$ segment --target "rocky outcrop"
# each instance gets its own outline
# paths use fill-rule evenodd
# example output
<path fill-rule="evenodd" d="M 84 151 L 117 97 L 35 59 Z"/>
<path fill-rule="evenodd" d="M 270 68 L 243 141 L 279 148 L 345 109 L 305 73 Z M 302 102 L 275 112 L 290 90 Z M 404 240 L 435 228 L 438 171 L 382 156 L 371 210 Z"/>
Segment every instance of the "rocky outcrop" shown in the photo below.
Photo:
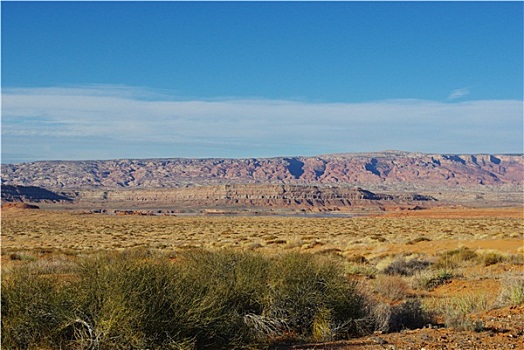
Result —
<path fill-rule="evenodd" d="M 149 188 L 177 188 L 197 184 L 203 185 L 238 184 L 319 184 L 359 186 L 364 188 L 394 190 L 417 190 L 421 188 L 452 188 L 456 187 L 471 188 L 512 188 L 520 191 L 524 181 L 524 157 L 520 155 L 446 155 L 414 153 L 392 151 L 390 152 L 343 154 L 308 157 L 245 159 L 165 159 L 86 161 L 52 161 L 2 165 L 2 183 L 8 185 L 37 186 L 55 190 L 64 189 L 127 188 L 132 189 Z"/>

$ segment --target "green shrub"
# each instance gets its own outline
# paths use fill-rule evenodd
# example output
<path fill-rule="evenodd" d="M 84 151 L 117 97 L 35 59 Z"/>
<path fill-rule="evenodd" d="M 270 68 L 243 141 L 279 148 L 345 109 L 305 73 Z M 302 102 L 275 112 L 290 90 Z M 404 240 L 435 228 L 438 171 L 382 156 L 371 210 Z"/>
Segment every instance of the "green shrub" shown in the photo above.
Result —
<path fill-rule="evenodd" d="M 347 260 L 348 262 L 356 264 L 367 264 L 368 262 L 368 260 L 362 255 L 353 255 L 347 258 Z"/>
<path fill-rule="evenodd" d="M 181 323 L 179 328 L 184 330 L 182 338 L 193 338 L 198 348 L 208 346 L 232 348 L 246 342 L 253 342 L 257 335 L 249 328 L 244 319 L 245 315 L 251 314 L 260 315 L 263 311 L 264 299 L 268 292 L 267 281 L 270 262 L 267 258 L 251 253 L 224 251 L 217 253 L 195 250 L 183 253 L 179 264 L 181 275 L 177 287 L 174 310 L 177 310 L 177 318 Z"/>
<path fill-rule="evenodd" d="M 183 344 L 201 348 L 210 346 L 228 348 L 233 348 L 245 341 L 250 341 L 249 330 L 243 319 L 244 314 L 250 312 L 261 312 L 260 299 L 264 292 L 265 270 L 266 261 L 255 255 L 228 252 L 212 253 L 201 251 L 186 251 L 177 258 L 179 262 L 172 264 L 158 259 L 143 257 L 139 259 L 133 254 L 110 257 L 104 256 L 86 265 L 83 271 L 84 285 L 89 292 L 84 309 L 88 310 L 87 317 L 101 343 L 110 348 L 116 348 L 120 344 L 126 344 L 134 348 L 141 347 L 177 348 Z M 112 343 L 111 339 L 116 339 L 118 344 Z"/>
<path fill-rule="evenodd" d="M 510 254 L 505 258 L 507 258 L 507 262 L 514 265 L 524 265 L 524 255 L 522 254 Z"/>
<path fill-rule="evenodd" d="M 329 324 L 334 338 L 342 335 L 346 335 L 353 330 L 351 326 L 351 320 L 362 317 L 364 313 L 364 300 L 357 292 L 355 283 L 350 281 L 343 275 L 341 267 L 332 260 L 307 254 L 290 253 L 276 260 L 271 269 L 269 292 L 264 314 L 273 319 L 280 320 L 292 331 L 303 337 L 312 336 L 313 328 L 318 326 L 318 323 Z"/>
<path fill-rule="evenodd" d="M 77 296 L 80 309 L 70 326 L 76 335 L 71 341 L 74 346 L 83 347 L 93 344 L 102 348 L 121 348 L 121 344 L 137 348 L 144 345 L 145 337 L 141 328 L 141 322 L 146 319 L 146 315 L 141 308 L 143 298 L 148 295 L 143 286 L 147 284 L 150 291 L 155 289 L 155 280 L 158 275 L 155 271 L 147 271 L 141 265 L 141 260 L 146 258 L 145 254 L 127 251 L 123 253 L 105 254 L 87 258 L 81 261 L 77 286 L 78 290 Z M 158 295 L 160 299 L 164 295 Z"/>
<path fill-rule="evenodd" d="M 77 305 L 74 298 L 74 290 L 70 284 L 66 282 L 59 281 L 53 276 L 46 275 L 31 266 L 23 266 L 15 269 L 8 274 L 2 274 L 1 308 L 2 312 L 2 347 L 8 349 L 20 349 L 29 348 L 36 344 L 52 348 L 60 348 L 66 341 L 59 332 L 73 319 Z"/>
<path fill-rule="evenodd" d="M 463 247 L 453 250 L 447 251 L 441 254 L 439 261 L 435 264 L 435 268 L 446 268 L 446 269 L 459 267 L 460 266 L 467 262 L 477 262 L 486 266 L 496 264 L 508 260 L 506 256 L 496 252 L 492 252 L 478 253 L 469 248 L 465 247 Z"/>
<path fill-rule="evenodd" d="M 212 252 L 189 250 L 178 255 L 174 263 L 145 250 L 135 250 L 122 253 L 112 253 L 80 258 L 74 270 L 71 265 L 59 265 L 45 274 L 28 267 L 16 267 L 11 273 L 2 275 L 2 343 L 6 348 L 19 349 L 31 348 L 118 349 L 140 348 L 161 349 L 224 348 L 242 348 L 270 342 L 282 336 L 305 339 L 324 340 L 347 336 L 354 332 L 354 319 L 364 316 L 364 300 L 336 262 L 325 257 L 294 253 L 272 258 L 252 253 L 226 251 Z M 60 266 L 68 270 L 60 271 Z"/>
<path fill-rule="evenodd" d="M 489 298 L 482 294 L 471 294 L 467 295 L 464 295 L 452 297 L 444 299 L 440 298 L 426 299 L 425 301 L 426 307 L 432 314 L 440 319 L 443 319 L 446 327 L 452 328 L 457 330 L 476 331 L 481 331 L 485 328 L 482 320 L 476 317 L 475 314 L 484 312 L 490 308 Z"/>

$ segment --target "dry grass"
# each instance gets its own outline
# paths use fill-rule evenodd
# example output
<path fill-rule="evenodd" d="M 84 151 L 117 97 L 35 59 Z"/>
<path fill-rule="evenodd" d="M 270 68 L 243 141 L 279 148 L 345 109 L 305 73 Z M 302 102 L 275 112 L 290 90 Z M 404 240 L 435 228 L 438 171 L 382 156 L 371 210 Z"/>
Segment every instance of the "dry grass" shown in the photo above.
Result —
<path fill-rule="evenodd" d="M 431 253 L 443 243 L 450 249 L 460 245 L 466 246 L 471 245 L 473 249 L 487 248 L 515 254 L 522 245 L 523 220 L 516 218 L 365 218 L 317 218 L 252 216 L 248 217 L 228 216 L 116 216 L 45 211 L 7 210 L 2 213 L 2 249 L 4 253 L 28 250 L 46 250 L 70 252 L 86 252 L 96 250 L 109 250 L 144 247 L 166 250 L 177 250 L 196 247 L 209 249 L 220 248 L 247 248 L 271 252 L 285 250 L 297 250 L 310 252 L 325 251 L 335 251 L 344 256 L 362 255 L 371 258 L 386 254 L 416 252 Z M 418 240 L 422 235 L 429 240 Z M 454 247 L 448 242 L 457 242 Z"/>
<path fill-rule="evenodd" d="M 348 273 L 372 277 L 396 260 L 410 262 L 414 258 L 431 261 L 436 269 L 448 269 L 458 267 L 472 270 L 465 278 L 497 279 L 499 275 L 498 267 L 506 265 L 521 272 L 523 263 L 523 243 L 524 221 L 514 215 L 520 211 L 513 209 L 485 210 L 486 217 L 480 217 L 481 210 L 417 211 L 414 217 L 364 217 L 342 218 L 254 216 L 118 216 L 61 211 L 33 210 L 6 210 L 2 212 L 2 265 L 8 269 L 9 264 L 21 264 L 50 255 L 70 256 L 88 254 L 99 251 L 112 251 L 140 247 L 151 249 L 170 255 L 192 248 L 217 249 L 231 248 L 271 254 L 291 251 L 323 254 L 346 260 Z M 469 260 L 465 259 L 464 252 L 476 258 Z"/>
<path fill-rule="evenodd" d="M 407 283 L 404 278 L 398 276 L 378 275 L 374 281 L 374 291 L 379 294 L 383 298 L 392 302 L 397 302 L 406 299 L 409 295 L 409 287 Z"/>

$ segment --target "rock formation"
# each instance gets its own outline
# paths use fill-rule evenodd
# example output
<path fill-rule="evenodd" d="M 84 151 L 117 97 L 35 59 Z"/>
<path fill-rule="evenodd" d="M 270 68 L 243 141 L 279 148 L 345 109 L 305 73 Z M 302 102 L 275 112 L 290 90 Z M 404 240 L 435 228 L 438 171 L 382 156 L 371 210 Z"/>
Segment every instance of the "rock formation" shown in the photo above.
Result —
<path fill-rule="evenodd" d="M 51 201 L 72 199 L 79 201 L 130 203 L 149 205 L 153 203 L 192 203 L 224 205 L 246 205 L 347 206 L 369 198 L 358 198 L 370 195 L 395 197 L 378 199 L 396 202 L 415 202 L 432 198 L 456 201 L 504 201 L 513 203 L 522 202 L 522 192 L 524 181 L 524 155 L 442 155 L 389 151 L 377 153 L 336 154 L 311 157 L 291 157 L 236 159 L 133 159 L 86 161 L 44 161 L 28 163 L 2 165 L 2 200 L 7 202 L 16 190 L 21 198 L 38 200 L 38 195 L 26 196 L 23 187 L 16 189 L 8 186 L 35 186 L 54 192 L 58 197 Z M 366 194 L 355 188 L 365 188 L 370 193 Z"/>
<path fill-rule="evenodd" d="M 138 160 L 134 159 L 95 161 L 45 161 L 16 164 L 2 164 L 2 183 L 8 185 L 38 186 L 50 189 L 123 188 L 167 188 L 182 187 L 188 184 L 274 183 L 287 184 L 343 184 L 365 187 L 372 185 L 415 187 L 419 186 L 430 187 L 521 186 L 524 181 L 524 155 L 442 155 L 389 151 L 391 152 L 340 154 L 311 157 L 245 159 L 150 159 Z"/>

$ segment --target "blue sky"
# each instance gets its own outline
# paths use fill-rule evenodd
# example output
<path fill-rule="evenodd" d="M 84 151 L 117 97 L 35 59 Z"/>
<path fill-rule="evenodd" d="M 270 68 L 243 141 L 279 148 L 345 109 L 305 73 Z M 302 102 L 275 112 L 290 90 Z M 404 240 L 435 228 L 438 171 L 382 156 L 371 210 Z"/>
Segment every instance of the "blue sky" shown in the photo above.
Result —
<path fill-rule="evenodd" d="M 170 157 L 260 157 L 370 151 L 390 149 L 443 153 L 521 153 L 523 145 L 523 2 L 512 2 L 82 2 L 2 2 L 2 163 L 56 159 L 100 159 Z"/>

